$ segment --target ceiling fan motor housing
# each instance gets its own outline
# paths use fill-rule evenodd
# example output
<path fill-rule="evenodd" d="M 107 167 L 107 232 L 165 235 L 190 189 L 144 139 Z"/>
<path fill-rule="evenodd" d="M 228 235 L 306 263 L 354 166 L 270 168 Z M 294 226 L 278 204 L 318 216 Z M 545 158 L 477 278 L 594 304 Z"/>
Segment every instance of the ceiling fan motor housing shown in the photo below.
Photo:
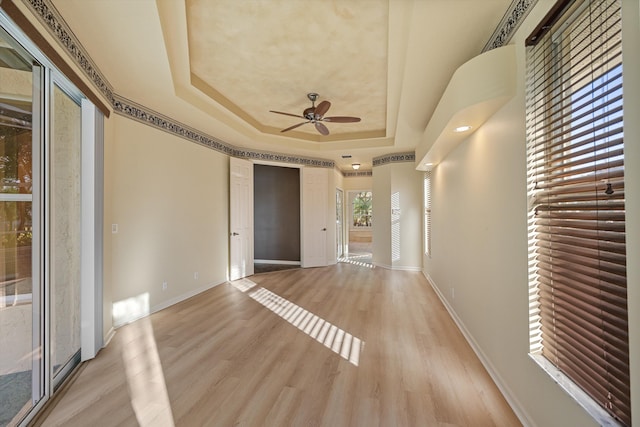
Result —
<path fill-rule="evenodd" d="M 315 120 L 315 107 L 308 107 L 303 111 L 303 115 L 307 120 L 311 120 L 311 121 Z"/>

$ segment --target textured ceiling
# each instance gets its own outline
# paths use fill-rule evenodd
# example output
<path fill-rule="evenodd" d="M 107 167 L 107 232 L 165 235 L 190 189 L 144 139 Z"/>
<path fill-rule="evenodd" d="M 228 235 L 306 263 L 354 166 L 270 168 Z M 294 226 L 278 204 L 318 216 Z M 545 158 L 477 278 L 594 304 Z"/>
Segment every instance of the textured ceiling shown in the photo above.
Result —
<path fill-rule="evenodd" d="M 362 118 L 362 122 L 346 124 L 327 124 L 333 136 L 350 139 L 367 132 L 371 136 L 385 136 L 388 56 L 387 51 L 389 6 L 387 0 L 359 0 L 334 2 L 278 0 L 239 1 L 235 0 L 187 0 L 187 32 L 192 84 L 259 130 L 274 133 L 302 121 L 293 117 L 275 115 L 268 110 L 277 110 L 301 115 L 304 108 L 311 106 L 306 94 L 310 92 L 318 92 L 321 100 L 328 100 L 333 104 L 327 116 L 357 116 Z M 299 127 L 294 133 L 303 138 L 305 133 L 318 134 L 313 125 Z"/>
<path fill-rule="evenodd" d="M 192 127 L 236 146 L 329 159 L 345 170 L 354 162 L 362 163 L 362 169 L 370 169 L 373 157 L 391 153 L 413 151 L 420 142 L 426 126 L 452 75 L 459 66 L 479 54 L 510 5 L 510 0 L 117 0 L 51 0 L 118 94 Z M 310 104 L 305 94 L 313 91 L 332 103 L 328 115 L 361 116 L 361 123 L 327 123 L 332 135 L 321 137 L 309 123 L 283 135 L 278 131 L 299 122 L 297 118 L 270 113 L 274 109 L 299 115 Z M 343 153 L 352 155 L 352 159 L 342 160 Z"/>

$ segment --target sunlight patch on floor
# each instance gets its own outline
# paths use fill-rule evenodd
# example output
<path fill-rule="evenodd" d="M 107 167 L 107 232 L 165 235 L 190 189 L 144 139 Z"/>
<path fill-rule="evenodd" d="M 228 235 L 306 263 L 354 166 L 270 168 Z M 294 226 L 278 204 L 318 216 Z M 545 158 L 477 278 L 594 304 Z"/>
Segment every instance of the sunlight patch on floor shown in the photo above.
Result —
<path fill-rule="evenodd" d="M 361 256 L 356 256 L 342 257 L 338 258 L 338 262 L 347 263 L 354 265 L 373 269 L 376 267 L 372 264 L 368 262 L 361 261 L 358 259 L 363 258 L 369 258 L 372 256 L 370 255 L 359 255 Z"/>
<path fill-rule="evenodd" d="M 141 427 L 150 426 L 174 427 L 175 425 L 162 367 L 158 352 L 150 319 L 146 317 L 120 330 L 124 337 L 123 342 L 128 343 L 123 348 L 122 355 L 132 407 L 135 413 L 138 423 Z"/>
<path fill-rule="evenodd" d="M 245 278 L 228 283 L 247 295 L 283 319 L 354 365 L 358 366 L 361 352 L 365 343 L 359 338 L 354 336 L 316 315 L 280 296 L 262 287 L 255 289 L 257 284 Z"/>

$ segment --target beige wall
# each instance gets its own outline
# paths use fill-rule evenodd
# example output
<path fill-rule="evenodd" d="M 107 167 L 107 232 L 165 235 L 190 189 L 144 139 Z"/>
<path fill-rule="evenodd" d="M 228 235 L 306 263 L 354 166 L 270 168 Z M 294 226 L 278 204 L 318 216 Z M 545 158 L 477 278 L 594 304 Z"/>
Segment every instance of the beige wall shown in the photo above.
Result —
<path fill-rule="evenodd" d="M 343 185 L 342 189 L 345 191 L 345 195 L 348 191 L 361 190 L 372 190 L 372 176 L 366 176 L 364 177 L 343 177 Z"/>
<path fill-rule="evenodd" d="M 415 170 L 414 163 L 392 163 L 374 168 L 373 179 L 373 216 L 374 220 L 373 235 L 373 260 L 374 264 L 388 268 L 404 270 L 420 270 L 422 266 L 422 180 L 423 174 Z M 392 217 L 392 208 L 400 207 L 399 217 Z M 391 202 L 395 199 L 399 204 Z"/>
<path fill-rule="evenodd" d="M 548 427 L 559 426 L 596 426 L 596 422 L 528 356 L 527 221 L 525 134 L 524 115 L 525 111 L 524 86 L 525 58 L 524 39 L 555 1 L 544 0 L 539 3 L 516 35 L 518 84 L 516 96 L 464 142 L 453 151 L 433 170 L 432 207 L 432 257 L 424 257 L 424 270 L 453 312 L 455 317 L 518 411 L 532 425 Z M 625 144 L 627 211 L 627 233 L 632 384 L 632 401 L 638 418 L 638 370 L 640 366 L 637 328 L 640 309 L 640 284 L 638 255 L 640 247 L 640 220 L 639 188 L 640 154 L 637 144 Z M 638 37 L 632 41 L 636 48 L 625 60 L 625 116 L 637 117 L 640 112 L 640 89 L 637 77 L 640 73 Z M 636 141 L 640 132 L 637 120 L 625 120 L 625 141 Z M 637 37 L 638 17 L 638 1 L 625 1 L 626 6 L 633 4 L 633 26 Z M 628 83 L 634 87 L 633 95 L 627 90 Z M 627 107 L 633 102 L 633 112 Z"/>
<path fill-rule="evenodd" d="M 377 167 L 374 172 L 372 182 L 373 199 L 372 208 L 373 212 L 372 215 L 374 224 L 373 231 L 372 256 L 373 264 L 391 268 L 391 244 L 390 240 L 391 232 L 391 226 L 389 213 L 391 208 L 390 200 L 391 188 L 391 167 Z"/>
<path fill-rule="evenodd" d="M 108 192 L 105 199 L 107 232 L 104 245 L 111 250 L 105 257 L 110 265 L 105 265 L 108 281 L 105 285 L 114 305 L 126 301 L 130 304 L 116 307 L 125 310 L 124 317 L 116 319 L 116 325 L 142 314 L 138 306 L 146 301 L 151 312 L 226 280 L 228 264 L 228 157 L 219 153 L 118 115 L 114 115 L 109 119 L 105 179 Z M 118 234 L 111 234 L 111 224 L 118 224 Z M 162 290 L 162 283 L 166 281 L 168 289 Z M 193 278 L 197 271 L 199 278 Z"/>

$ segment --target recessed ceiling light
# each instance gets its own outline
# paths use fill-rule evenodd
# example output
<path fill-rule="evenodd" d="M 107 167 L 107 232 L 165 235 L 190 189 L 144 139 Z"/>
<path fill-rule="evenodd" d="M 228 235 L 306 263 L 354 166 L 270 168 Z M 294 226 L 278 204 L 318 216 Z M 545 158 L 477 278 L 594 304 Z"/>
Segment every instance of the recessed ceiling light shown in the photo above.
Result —
<path fill-rule="evenodd" d="M 465 132 L 471 129 L 471 126 L 466 125 L 464 126 L 460 126 L 455 128 L 454 131 L 458 133 Z"/>

